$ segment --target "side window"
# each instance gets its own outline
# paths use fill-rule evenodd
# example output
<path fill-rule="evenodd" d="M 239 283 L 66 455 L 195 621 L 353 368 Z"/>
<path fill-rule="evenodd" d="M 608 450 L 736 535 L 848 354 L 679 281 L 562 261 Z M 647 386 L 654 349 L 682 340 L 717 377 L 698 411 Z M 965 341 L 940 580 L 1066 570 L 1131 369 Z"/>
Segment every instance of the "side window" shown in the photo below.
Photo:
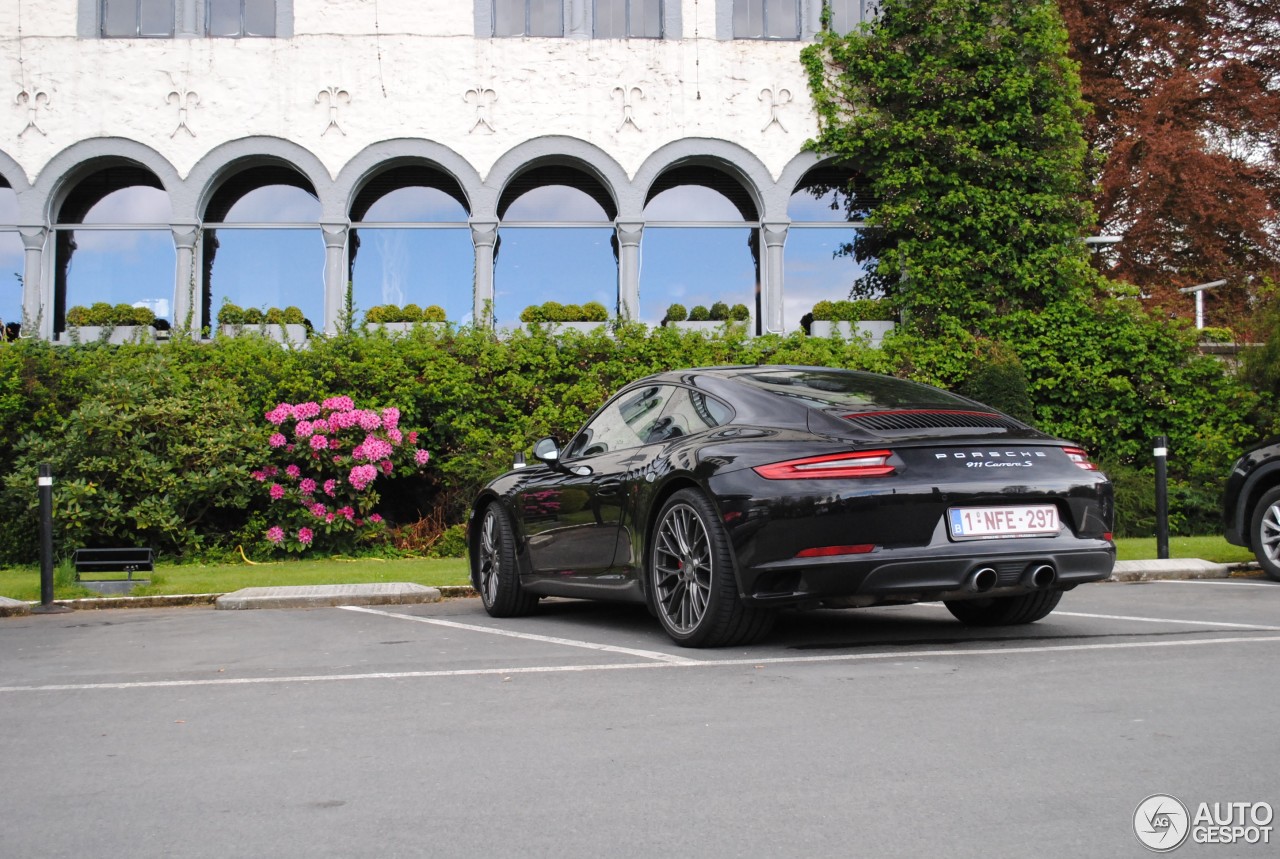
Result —
<path fill-rule="evenodd" d="M 733 37 L 739 39 L 800 39 L 800 0 L 733 0 Z"/>
<path fill-rule="evenodd" d="M 173 37 L 175 30 L 175 0 L 101 0 L 101 34 L 106 37 L 157 37 L 164 38 Z"/>
<path fill-rule="evenodd" d="M 861 22 L 873 20 L 879 13 L 880 0 L 826 0 L 826 4 L 830 11 L 830 31 L 841 34 L 847 34 L 855 30 Z"/>
<path fill-rule="evenodd" d="M 271 37 L 276 35 L 276 0 L 207 0 L 208 6 L 207 20 L 208 30 L 207 35 L 214 37 Z"/>
<path fill-rule="evenodd" d="M 564 35 L 564 19 L 563 0 L 493 0 L 493 36 L 498 37 L 516 37 L 520 36 L 543 37 L 559 37 Z"/>
<path fill-rule="evenodd" d="M 651 385 L 626 391 L 609 403 L 574 439 L 565 453 L 566 459 L 591 456 L 638 447 L 659 439 L 652 438 L 668 399 L 675 389 L 669 386 Z"/>
<path fill-rule="evenodd" d="M 663 441 L 708 430 L 726 423 L 732 416 L 732 411 L 723 403 L 699 391 L 679 388 L 669 397 L 662 415 L 652 431 L 650 441 Z"/>
<path fill-rule="evenodd" d="M 594 0 L 593 13 L 593 34 L 595 38 L 610 39 L 635 38 L 663 38 L 663 0 Z"/>

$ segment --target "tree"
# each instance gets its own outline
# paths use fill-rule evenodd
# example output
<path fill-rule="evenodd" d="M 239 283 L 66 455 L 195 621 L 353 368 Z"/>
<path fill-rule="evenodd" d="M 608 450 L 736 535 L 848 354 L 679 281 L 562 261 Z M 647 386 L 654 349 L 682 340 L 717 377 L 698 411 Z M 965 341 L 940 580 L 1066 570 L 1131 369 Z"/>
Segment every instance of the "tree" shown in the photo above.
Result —
<path fill-rule="evenodd" d="M 1226 278 L 1230 287 L 1215 293 L 1209 307 L 1223 323 L 1244 306 L 1250 276 L 1274 276 L 1280 269 L 1280 227 L 1276 212 L 1280 197 L 1280 0 L 1060 0 L 1063 17 L 1071 35 L 1071 56 L 1079 63 L 1083 94 L 1094 110 L 1085 127 L 1098 182 L 1095 205 L 1103 232 L 1125 236 L 1107 255 L 1110 276 L 1139 286 L 1156 301 L 1185 316 L 1192 305 L 1176 288 Z"/>
<path fill-rule="evenodd" d="M 1082 123 L 1086 114 L 1059 9 L 1053 0 L 887 0 L 872 26 L 844 37 L 828 31 L 802 52 L 818 116 L 819 133 L 808 148 L 836 159 L 861 174 L 857 185 L 847 189 L 849 216 L 865 214 L 875 229 L 861 232 L 846 250 L 860 262 L 873 263 L 869 274 L 854 285 L 855 294 L 888 294 L 922 325 L 946 326 L 948 320 L 972 327 L 993 315 L 1019 308 L 1042 306 L 1091 283 L 1085 246 L 1080 240 L 1091 225 Z"/>

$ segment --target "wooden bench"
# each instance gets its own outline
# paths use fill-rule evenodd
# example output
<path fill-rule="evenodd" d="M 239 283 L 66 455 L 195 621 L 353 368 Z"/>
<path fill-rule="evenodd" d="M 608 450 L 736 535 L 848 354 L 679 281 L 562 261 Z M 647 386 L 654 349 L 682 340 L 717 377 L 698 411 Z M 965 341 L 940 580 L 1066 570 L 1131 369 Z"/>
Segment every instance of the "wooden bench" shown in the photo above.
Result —
<path fill-rule="evenodd" d="M 73 559 L 76 573 L 76 581 L 109 581 L 111 580 L 98 578 L 96 574 L 109 573 L 127 573 L 127 580 L 131 581 L 135 572 L 149 572 L 153 570 L 153 553 L 151 548 L 127 547 L 125 548 L 83 548 L 75 550 Z M 85 572 L 94 577 L 84 577 Z"/>

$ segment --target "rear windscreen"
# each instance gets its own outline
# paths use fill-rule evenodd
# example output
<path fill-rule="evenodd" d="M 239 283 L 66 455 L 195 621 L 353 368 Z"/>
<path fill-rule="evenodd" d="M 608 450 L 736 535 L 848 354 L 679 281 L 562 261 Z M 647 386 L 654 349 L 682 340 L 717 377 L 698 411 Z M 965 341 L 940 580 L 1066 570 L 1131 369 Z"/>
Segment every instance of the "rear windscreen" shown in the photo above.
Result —
<path fill-rule="evenodd" d="M 766 370 L 742 375 L 739 379 L 778 395 L 793 398 L 815 408 L 833 408 L 852 413 L 893 409 L 949 409 L 972 410 L 975 404 L 933 387 L 880 375 L 850 371 L 792 369 Z"/>

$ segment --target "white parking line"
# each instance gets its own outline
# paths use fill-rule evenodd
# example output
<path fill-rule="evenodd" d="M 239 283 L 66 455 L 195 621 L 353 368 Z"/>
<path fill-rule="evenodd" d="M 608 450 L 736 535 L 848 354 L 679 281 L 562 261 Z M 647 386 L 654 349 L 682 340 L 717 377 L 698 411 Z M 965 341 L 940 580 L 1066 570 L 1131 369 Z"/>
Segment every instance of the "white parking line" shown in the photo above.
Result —
<path fill-rule="evenodd" d="M 1145 582 L 1145 584 L 1216 585 L 1239 586 L 1266 587 L 1275 587 L 1280 586 L 1280 582 L 1269 581 L 1263 582 L 1230 581 L 1218 580 L 1161 580 L 1159 581 Z"/>
<path fill-rule="evenodd" d="M 1049 617 L 1073 617 L 1127 621 L 1189 625 L 1219 628 L 1245 629 L 1261 631 L 1280 631 L 1280 626 L 1246 624 L 1240 623 L 1162 618 L 1074 612 L 1055 610 Z M 916 606 L 945 609 L 944 605 L 933 603 L 920 603 Z"/>
<path fill-rule="evenodd" d="M 1133 616 L 1124 616 L 1074 612 L 1054 611 L 1053 616 L 1060 616 L 1115 620 L 1190 625 L 1223 628 L 1246 629 L 1262 631 L 1280 631 L 1280 627 L 1274 626 L 1212 621 L 1204 621 Z"/>
<path fill-rule="evenodd" d="M 484 626 L 463 623 L 436 618 L 412 615 L 358 606 L 340 606 L 341 609 L 379 615 L 399 619 L 532 641 L 569 646 L 641 657 L 676 664 L 683 664 L 697 661 L 686 657 L 654 651 L 607 645 L 578 640 L 524 633 Z"/>
<path fill-rule="evenodd" d="M 389 679 L 393 680 L 422 678 L 567 673 L 647 669 L 676 669 L 700 667 L 762 667 L 766 665 L 854 662 L 892 659 L 907 662 L 930 658 L 955 658 L 1117 650 L 1149 648 L 1192 647 L 1226 644 L 1280 642 L 1280 635 L 1251 637 L 1065 645 L 915 651 L 903 649 L 870 653 L 680 661 L 553 666 L 534 666 L 354 674 L 185 680 L 79 684 L 57 684 L 38 686 L 0 686 L 0 693 L 117 690 L 178 687 L 225 686 Z"/>

